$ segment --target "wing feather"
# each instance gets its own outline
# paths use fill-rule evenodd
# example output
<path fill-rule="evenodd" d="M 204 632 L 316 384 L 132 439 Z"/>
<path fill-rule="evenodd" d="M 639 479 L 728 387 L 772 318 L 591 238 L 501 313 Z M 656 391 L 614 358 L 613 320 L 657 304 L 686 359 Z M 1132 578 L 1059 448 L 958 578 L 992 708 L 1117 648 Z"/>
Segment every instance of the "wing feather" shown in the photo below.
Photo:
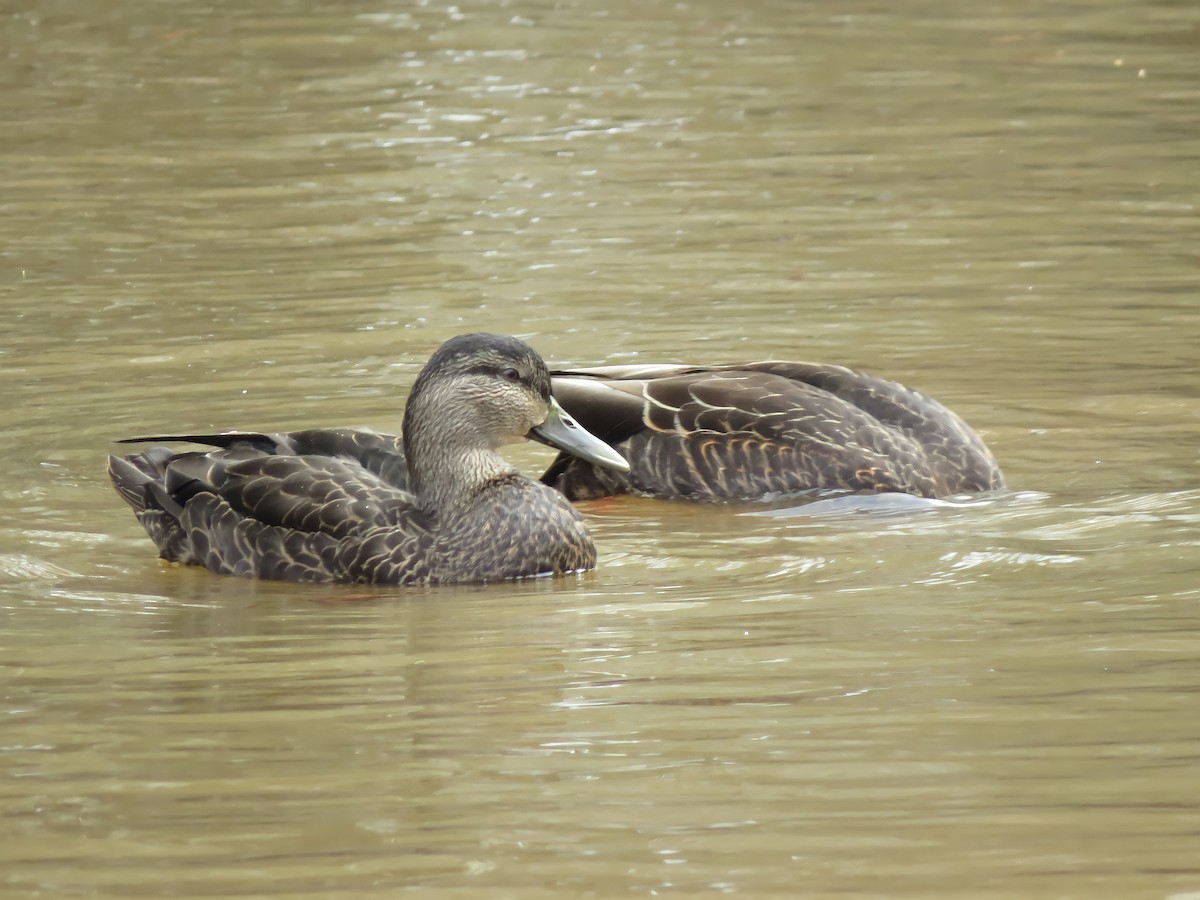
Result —
<path fill-rule="evenodd" d="M 165 560 L 199 564 L 224 574 L 303 581 L 345 580 L 345 563 L 355 555 L 346 546 L 365 534 L 378 544 L 383 533 L 393 555 L 407 543 L 421 540 L 429 525 L 408 491 L 403 449 L 395 436 L 348 429 L 335 429 L 273 434 L 247 432 L 131 439 L 135 441 L 183 439 L 217 448 L 207 452 L 174 452 L 159 446 L 128 457 L 110 457 L 109 475 L 120 496 L 130 505 Z"/>
<path fill-rule="evenodd" d="M 961 418 L 932 398 L 894 382 L 835 365 L 764 361 L 713 367 L 631 366 L 578 369 L 554 378 L 554 392 L 565 409 L 611 443 L 631 464 L 630 474 L 602 470 L 578 459 L 560 456 L 542 478 L 576 500 L 629 491 L 667 498 L 746 499 L 816 490 L 901 491 L 927 496 L 996 489 L 1004 482 L 984 442 Z"/>

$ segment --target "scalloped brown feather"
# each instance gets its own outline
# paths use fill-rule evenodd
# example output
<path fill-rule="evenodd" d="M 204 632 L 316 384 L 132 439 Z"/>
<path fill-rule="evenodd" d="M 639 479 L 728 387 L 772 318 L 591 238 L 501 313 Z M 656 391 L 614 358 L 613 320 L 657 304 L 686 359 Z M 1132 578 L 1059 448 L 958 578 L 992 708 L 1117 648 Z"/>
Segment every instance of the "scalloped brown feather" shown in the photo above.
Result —
<path fill-rule="evenodd" d="M 542 479 L 575 501 L 629 492 L 666 499 L 750 500 L 811 491 L 902 492 L 931 497 L 1001 489 L 1004 478 L 982 439 L 959 417 L 937 401 L 897 383 L 835 365 L 770 361 L 707 367 L 671 366 L 626 366 L 552 372 L 554 393 L 559 402 L 584 428 L 608 441 L 632 465 L 629 473 L 601 470 L 581 460 L 559 455 Z"/>

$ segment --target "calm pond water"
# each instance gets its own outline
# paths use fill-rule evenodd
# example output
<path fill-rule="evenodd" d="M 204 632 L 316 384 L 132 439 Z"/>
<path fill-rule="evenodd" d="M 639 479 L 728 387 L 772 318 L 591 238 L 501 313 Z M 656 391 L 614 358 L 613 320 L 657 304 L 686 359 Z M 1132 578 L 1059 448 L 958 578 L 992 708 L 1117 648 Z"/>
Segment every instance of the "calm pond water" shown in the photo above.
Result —
<path fill-rule="evenodd" d="M 1130 4 L 728 2 L 259 2 L 115 4 L 38 0 L 2 14 L 0 173 L 0 666 L 0 892 L 9 897 L 770 895 L 1200 898 L 1200 310 L 1197 232 L 1200 197 L 1200 5 L 1162 0 Z M 519 333 L 555 364 L 815 358 L 861 367 L 932 392 L 980 428 L 1006 470 L 1011 494 L 921 513 L 783 517 L 628 499 L 587 504 L 601 567 L 581 579 L 424 592 L 254 584 L 164 567 L 103 476 L 112 438 L 155 431 L 363 424 L 395 430 L 414 373 L 443 338 L 469 329 Z M 550 454 L 526 445 L 509 457 L 536 472 Z"/>

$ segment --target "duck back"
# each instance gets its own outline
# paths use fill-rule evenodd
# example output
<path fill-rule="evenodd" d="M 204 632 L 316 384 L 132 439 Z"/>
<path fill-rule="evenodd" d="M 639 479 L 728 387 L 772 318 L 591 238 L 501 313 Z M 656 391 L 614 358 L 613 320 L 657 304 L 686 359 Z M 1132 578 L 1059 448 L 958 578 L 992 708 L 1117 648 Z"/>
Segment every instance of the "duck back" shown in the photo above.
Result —
<path fill-rule="evenodd" d="M 835 365 L 768 361 L 710 367 L 628 366 L 555 372 L 553 381 L 556 398 L 586 429 L 610 442 L 630 463 L 631 472 L 606 471 L 560 454 L 542 478 L 575 500 L 621 493 L 634 493 L 667 499 L 752 500 L 814 491 L 903 492 L 932 498 L 1002 488 L 1003 477 L 984 441 L 958 416 L 938 401 L 895 382 Z"/>

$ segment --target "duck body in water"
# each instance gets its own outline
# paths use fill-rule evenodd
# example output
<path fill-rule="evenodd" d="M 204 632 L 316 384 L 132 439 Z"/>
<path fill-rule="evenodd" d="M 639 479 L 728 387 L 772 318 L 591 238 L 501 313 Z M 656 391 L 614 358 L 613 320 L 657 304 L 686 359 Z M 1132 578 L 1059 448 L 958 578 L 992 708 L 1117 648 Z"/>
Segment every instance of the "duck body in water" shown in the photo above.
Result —
<path fill-rule="evenodd" d="M 597 556 L 582 517 L 561 494 L 520 474 L 495 451 L 504 444 L 527 437 L 588 458 L 595 465 L 625 467 L 620 455 L 565 416 L 551 395 L 549 374 L 542 359 L 524 342 L 502 335 L 472 334 L 450 339 L 435 352 L 416 380 L 404 411 L 403 440 L 363 430 L 322 429 L 281 434 L 240 433 L 138 438 L 129 441 L 186 441 L 213 446 L 214 450 L 177 453 L 159 446 L 131 456 L 110 458 L 109 474 L 117 491 L 131 507 L 165 560 L 202 566 L 221 574 L 294 581 L 423 584 L 487 582 L 592 569 Z"/>
<path fill-rule="evenodd" d="M 835 365 L 767 361 L 714 366 L 640 365 L 576 369 L 552 373 L 553 393 L 560 403 L 585 429 L 605 440 L 630 463 L 629 471 L 606 470 L 561 453 L 541 479 L 575 501 L 627 493 L 666 499 L 715 500 L 772 500 L 784 495 L 828 491 L 859 493 L 901 492 L 929 498 L 1003 489 L 1003 475 L 982 439 L 960 417 L 934 399 L 894 382 Z"/>

